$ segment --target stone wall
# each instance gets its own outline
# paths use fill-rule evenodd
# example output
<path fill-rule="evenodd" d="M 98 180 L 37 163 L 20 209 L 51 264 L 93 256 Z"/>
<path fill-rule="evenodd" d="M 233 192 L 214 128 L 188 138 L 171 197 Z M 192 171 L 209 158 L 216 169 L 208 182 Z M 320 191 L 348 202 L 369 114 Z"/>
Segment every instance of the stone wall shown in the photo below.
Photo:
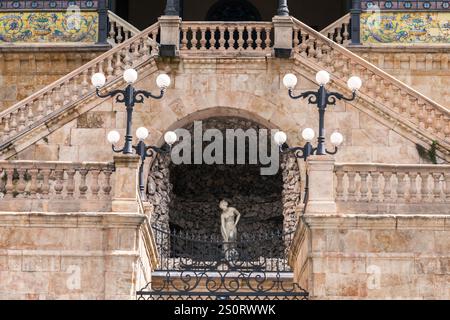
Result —
<path fill-rule="evenodd" d="M 337 215 L 335 216 L 307 216 L 297 237 L 296 247 L 291 262 L 294 267 L 296 280 L 308 289 L 314 299 L 450 299 L 450 225 L 448 216 L 413 215 L 409 216 L 364 215 L 350 216 Z"/>
<path fill-rule="evenodd" d="M 9 299 L 50 299 L 134 299 L 136 290 L 141 288 L 150 280 L 149 259 L 149 252 L 145 250 L 146 245 L 145 228 L 140 227 L 147 222 L 144 216 L 128 214 L 34 214 L 0 213 L 0 300 Z"/>
<path fill-rule="evenodd" d="M 104 47 L 83 49 L 77 48 L 73 50 L 53 48 L 45 50 L 45 46 L 35 50 L 29 49 L 24 50 L 0 48 L 0 111 L 2 111 L 19 101 L 29 96 L 49 84 L 68 74 L 72 71 L 93 59 L 106 49 Z"/>

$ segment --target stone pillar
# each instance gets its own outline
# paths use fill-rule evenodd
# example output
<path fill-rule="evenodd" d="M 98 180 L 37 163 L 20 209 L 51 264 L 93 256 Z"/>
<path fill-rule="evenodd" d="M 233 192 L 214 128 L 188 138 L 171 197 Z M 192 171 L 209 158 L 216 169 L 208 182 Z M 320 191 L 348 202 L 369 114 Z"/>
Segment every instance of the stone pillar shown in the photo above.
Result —
<path fill-rule="evenodd" d="M 274 29 L 275 35 L 274 47 L 275 52 L 275 56 L 279 58 L 290 58 L 292 53 L 293 45 L 293 41 L 292 37 L 293 33 L 293 22 L 290 16 L 283 15 L 283 16 L 278 15 L 273 18 Z"/>
<path fill-rule="evenodd" d="M 361 5 L 361 1 L 359 0 L 353 0 L 352 2 L 351 17 L 351 45 L 361 45 L 360 36 L 360 25 Z"/>
<path fill-rule="evenodd" d="M 114 157 L 115 168 L 114 179 L 114 190 L 112 206 L 112 212 L 119 212 L 134 213 L 138 212 L 137 195 L 138 186 L 137 179 L 137 174 L 140 161 L 140 157 L 133 155 L 125 155 L 121 154 Z"/>
<path fill-rule="evenodd" d="M 179 54 L 180 40 L 181 18 L 178 16 L 167 15 L 159 17 L 161 31 L 160 42 L 160 55 L 163 57 L 174 57 Z"/>
<path fill-rule="evenodd" d="M 98 1 L 98 7 L 99 21 L 98 19 L 99 26 L 98 43 L 101 44 L 107 44 L 108 32 L 109 31 L 108 24 L 108 10 L 106 0 L 102 0 Z"/>
<path fill-rule="evenodd" d="M 321 214 L 336 213 L 337 211 L 335 199 L 334 170 L 335 161 L 333 157 L 329 156 L 311 156 L 307 163 L 307 172 L 309 179 L 309 200 L 307 206 L 306 214 Z"/>

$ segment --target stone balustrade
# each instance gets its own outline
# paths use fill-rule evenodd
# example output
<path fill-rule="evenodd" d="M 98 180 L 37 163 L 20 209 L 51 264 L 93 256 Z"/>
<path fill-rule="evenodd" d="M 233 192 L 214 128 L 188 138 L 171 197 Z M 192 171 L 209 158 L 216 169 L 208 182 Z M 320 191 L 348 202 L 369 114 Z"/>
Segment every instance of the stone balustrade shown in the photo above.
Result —
<path fill-rule="evenodd" d="M 0 211 L 13 211 L 22 212 L 27 211 L 42 212 L 69 212 L 73 210 L 95 212 L 100 211 L 104 212 L 111 211 L 111 204 L 113 185 L 112 177 L 114 170 L 114 165 L 110 163 L 91 163 L 85 162 L 81 163 L 59 162 L 19 161 L 0 161 Z"/>
<path fill-rule="evenodd" d="M 331 156 L 313 156 L 308 161 L 307 167 L 309 178 L 309 196 L 305 214 L 412 214 L 416 213 L 425 214 L 450 214 L 450 165 L 422 165 L 418 164 L 404 165 L 350 163 L 346 164 L 336 164 Z"/>
<path fill-rule="evenodd" d="M 215 23 L 209 22 L 183 22 L 181 28 L 181 50 L 191 52 L 203 52 L 207 50 L 211 50 L 223 52 L 236 52 L 240 51 L 261 53 L 262 52 L 270 52 L 273 45 L 273 24 L 269 22 L 266 23 L 254 22 L 230 23 L 226 22 Z"/>
<path fill-rule="evenodd" d="M 375 165 L 357 164 L 336 165 L 335 169 L 336 183 L 336 200 L 343 202 L 360 202 L 423 203 L 431 202 L 438 203 L 450 202 L 450 166 L 446 165 L 389 165 L 379 164 Z"/>
<path fill-rule="evenodd" d="M 359 93 L 360 103 L 371 109 L 376 113 L 382 115 L 384 119 L 391 120 L 417 137 L 430 144 L 433 140 L 438 142 L 438 149 L 444 158 L 448 158 L 448 150 L 450 150 L 450 113 L 448 109 L 425 96 L 341 46 L 294 18 L 294 50 L 299 60 L 308 65 L 315 71 L 322 69 L 328 70 L 332 74 L 335 85 L 345 88 L 347 79 L 352 75 L 358 75 L 363 81 L 364 85 Z M 424 133 L 427 138 L 423 137 Z"/>
<path fill-rule="evenodd" d="M 158 54 L 158 46 L 155 40 L 159 31 L 158 23 L 131 38 L 60 79 L 38 91 L 0 114 L 0 151 L 23 134 L 34 129 L 51 118 L 69 112 L 72 107 L 79 105 L 84 100 L 94 95 L 95 90 L 90 83 L 91 76 L 99 71 L 105 73 L 109 85 L 117 81 L 121 81 L 123 72 L 127 68 L 132 67 L 136 68 L 148 61 L 148 59 Z"/>
<path fill-rule="evenodd" d="M 320 32 L 322 34 L 331 40 L 335 41 L 336 43 L 344 45 L 348 45 L 351 41 L 351 31 L 350 33 L 351 25 L 351 17 L 350 13 L 349 13 L 331 24 Z M 294 41 L 299 41 L 298 33 L 294 37 Z M 296 30 L 296 34 L 300 31 Z"/>
<path fill-rule="evenodd" d="M 114 13 L 110 11 L 108 11 L 109 28 L 108 41 L 113 47 L 124 42 L 140 33 L 140 30 L 135 27 Z"/>

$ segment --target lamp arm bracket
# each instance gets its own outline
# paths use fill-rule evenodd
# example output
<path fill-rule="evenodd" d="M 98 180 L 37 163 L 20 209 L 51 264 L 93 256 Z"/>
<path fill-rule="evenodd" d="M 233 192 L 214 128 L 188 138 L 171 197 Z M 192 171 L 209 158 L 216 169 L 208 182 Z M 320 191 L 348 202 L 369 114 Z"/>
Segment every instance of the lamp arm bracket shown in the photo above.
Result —
<path fill-rule="evenodd" d="M 327 93 L 326 99 L 327 97 L 327 103 L 330 105 L 335 105 L 337 101 L 338 100 L 342 100 L 350 102 L 355 100 L 356 98 L 356 92 L 353 92 L 351 97 L 346 97 L 342 94 L 335 92 L 329 92 L 331 93 Z"/>
<path fill-rule="evenodd" d="M 96 91 L 97 96 L 101 98 L 106 98 L 110 97 L 119 96 L 116 98 L 117 102 L 124 102 L 126 92 L 122 90 L 114 90 L 110 92 L 108 92 L 104 94 L 101 93 L 99 88 L 97 88 Z"/>
<path fill-rule="evenodd" d="M 314 104 L 317 103 L 318 95 L 318 93 L 313 91 L 309 91 L 299 94 L 301 95 L 295 96 L 292 89 L 290 89 L 289 92 L 289 96 L 293 99 L 298 99 L 303 98 L 301 99 L 306 99 L 308 98 L 310 104 Z"/>
<path fill-rule="evenodd" d="M 144 97 L 147 98 L 152 98 L 158 100 L 163 98 L 165 91 L 166 90 L 161 90 L 159 95 L 154 95 L 150 92 L 143 90 L 139 90 L 134 93 L 134 99 L 136 103 L 143 103 L 144 101 Z"/>
<path fill-rule="evenodd" d="M 122 153 L 124 150 L 124 148 L 120 149 L 118 149 L 114 146 L 116 145 L 112 145 L 112 148 L 113 152 L 118 153 Z"/>
<path fill-rule="evenodd" d="M 339 148 L 336 146 L 335 145 L 335 150 L 331 152 L 327 150 L 326 149 L 326 153 L 330 155 L 334 155 L 338 153 Z"/>

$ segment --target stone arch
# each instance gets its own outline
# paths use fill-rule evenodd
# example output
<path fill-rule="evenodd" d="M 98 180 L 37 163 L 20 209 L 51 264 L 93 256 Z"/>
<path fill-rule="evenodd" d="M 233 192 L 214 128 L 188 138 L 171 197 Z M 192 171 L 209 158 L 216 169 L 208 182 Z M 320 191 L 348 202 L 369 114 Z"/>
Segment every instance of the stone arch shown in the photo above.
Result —
<path fill-rule="evenodd" d="M 174 198 L 174 185 L 171 179 L 171 162 L 169 157 L 163 156 L 158 156 L 154 160 L 149 169 L 147 191 L 149 199 L 154 205 L 153 223 L 157 221 L 160 226 L 163 225 L 169 226 L 171 205 Z M 301 206 L 302 198 L 302 187 L 300 169 L 298 162 L 293 156 L 283 156 L 281 163 L 281 168 L 279 177 L 282 188 L 280 194 L 280 218 L 282 218 L 282 227 L 285 232 L 290 232 L 294 231 L 298 218 L 299 207 Z M 246 110 L 224 107 L 214 107 L 206 109 L 199 110 L 190 114 L 167 126 L 167 130 L 174 130 L 178 128 L 186 128 L 195 121 L 214 119 L 240 119 L 245 121 L 249 121 L 264 128 L 271 129 L 279 129 L 279 127 L 268 119 L 262 116 Z"/>

